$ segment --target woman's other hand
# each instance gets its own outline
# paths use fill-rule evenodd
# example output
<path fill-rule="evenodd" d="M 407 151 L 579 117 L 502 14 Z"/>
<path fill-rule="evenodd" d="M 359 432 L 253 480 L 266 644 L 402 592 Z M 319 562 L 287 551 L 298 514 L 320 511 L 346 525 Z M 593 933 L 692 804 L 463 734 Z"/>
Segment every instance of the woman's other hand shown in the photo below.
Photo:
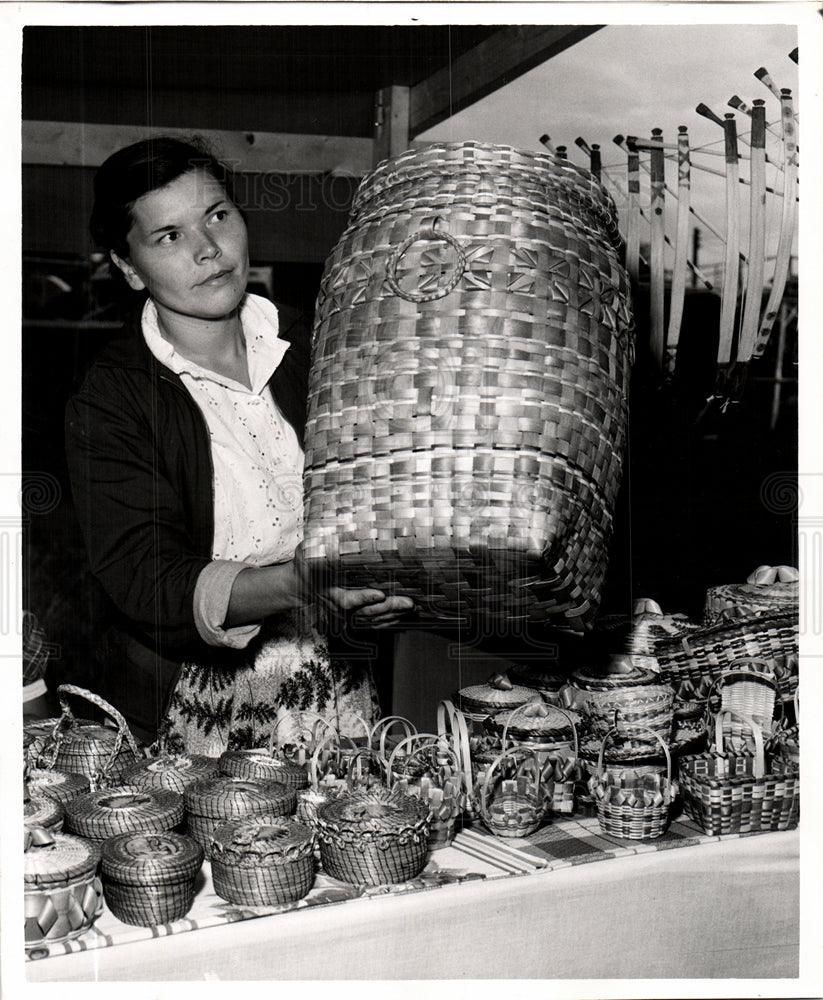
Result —
<path fill-rule="evenodd" d="M 331 611 L 350 617 L 353 624 L 366 627 L 381 628 L 402 624 L 403 619 L 414 609 L 414 603 L 411 598 L 403 596 L 388 596 L 382 591 L 372 588 L 350 589 L 335 587 L 328 587 L 322 592 L 321 600 Z"/>

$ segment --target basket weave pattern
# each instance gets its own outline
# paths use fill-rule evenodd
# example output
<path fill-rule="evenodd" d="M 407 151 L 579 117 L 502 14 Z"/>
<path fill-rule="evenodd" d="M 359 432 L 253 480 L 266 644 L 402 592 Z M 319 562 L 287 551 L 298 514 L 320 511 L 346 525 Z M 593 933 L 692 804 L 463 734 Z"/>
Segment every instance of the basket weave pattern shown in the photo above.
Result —
<path fill-rule="evenodd" d="M 581 629 L 594 616 L 599 600 L 623 451 L 631 341 L 628 281 L 616 254 L 613 206 L 607 194 L 586 172 L 546 154 L 523 153 L 504 147 L 468 143 L 434 145 L 383 164 L 361 184 L 348 226 L 327 263 L 317 305 L 306 439 L 306 560 L 315 569 L 332 570 L 350 586 L 388 586 L 415 599 L 424 618 L 439 620 L 481 616 L 487 623 L 556 618 Z"/>

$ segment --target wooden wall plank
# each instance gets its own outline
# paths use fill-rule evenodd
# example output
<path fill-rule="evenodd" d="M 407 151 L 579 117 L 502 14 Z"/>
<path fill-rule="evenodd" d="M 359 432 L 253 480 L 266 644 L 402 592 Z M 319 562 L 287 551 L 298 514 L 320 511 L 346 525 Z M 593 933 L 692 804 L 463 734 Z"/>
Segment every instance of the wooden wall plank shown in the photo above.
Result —
<path fill-rule="evenodd" d="M 275 133 L 252 131 L 246 132 L 204 129 L 199 131 L 221 158 L 236 170 L 246 173 L 317 174 L 360 177 L 372 167 L 372 140 L 367 138 Z M 176 135 L 187 140 L 192 134 L 192 129 L 159 128 L 147 129 L 140 126 L 51 121 L 22 121 L 22 163 L 32 165 L 57 165 L 75 167 L 97 167 L 114 151 L 152 134 Z"/>
<path fill-rule="evenodd" d="M 391 86 L 378 91 L 376 99 L 376 122 L 373 153 L 373 160 L 375 165 L 384 159 L 398 155 L 409 147 L 409 125 L 410 91 L 406 86 Z"/>
<path fill-rule="evenodd" d="M 598 30 L 601 25 L 518 25 L 504 28 L 429 77 L 411 88 L 410 133 L 415 136 L 509 82 L 518 76 Z"/>

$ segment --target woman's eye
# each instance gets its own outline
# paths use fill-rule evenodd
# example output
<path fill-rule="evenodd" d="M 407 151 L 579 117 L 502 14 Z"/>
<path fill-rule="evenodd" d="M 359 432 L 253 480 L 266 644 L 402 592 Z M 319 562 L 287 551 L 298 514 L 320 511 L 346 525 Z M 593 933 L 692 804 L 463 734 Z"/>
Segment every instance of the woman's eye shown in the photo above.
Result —
<path fill-rule="evenodd" d="M 162 245 L 167 245 L 172 243 L 176 241 L 179 237 L 179 233 L 175 231 L 171 231 L 164 234 L 157 242 Z"/>
<path fill-rule="evenodd" d="M 229 213 L 228 209 L 220 209 L 214 213 L 212 217 L 212 221 L 222 222 L 228 217 Z"/>

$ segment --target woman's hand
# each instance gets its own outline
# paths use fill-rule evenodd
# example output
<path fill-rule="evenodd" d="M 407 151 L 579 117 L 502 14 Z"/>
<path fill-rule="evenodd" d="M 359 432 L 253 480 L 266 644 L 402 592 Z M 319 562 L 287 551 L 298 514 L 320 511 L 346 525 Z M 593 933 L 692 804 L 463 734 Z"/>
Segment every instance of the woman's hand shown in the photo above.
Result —
<path fill-rule="evenodd" d="M 337 587 L 327 587 L 320 595 L 322 603 L 333 612 L 344 615 L 350 615 L 353 624 L 366 627 L 383 628 L 401 624 L 404 617 L 414 609 L 414 603 L 410 598 L 402 596 L 388 596 L 382 591 L 372 588 L 348 589 Z"/>

